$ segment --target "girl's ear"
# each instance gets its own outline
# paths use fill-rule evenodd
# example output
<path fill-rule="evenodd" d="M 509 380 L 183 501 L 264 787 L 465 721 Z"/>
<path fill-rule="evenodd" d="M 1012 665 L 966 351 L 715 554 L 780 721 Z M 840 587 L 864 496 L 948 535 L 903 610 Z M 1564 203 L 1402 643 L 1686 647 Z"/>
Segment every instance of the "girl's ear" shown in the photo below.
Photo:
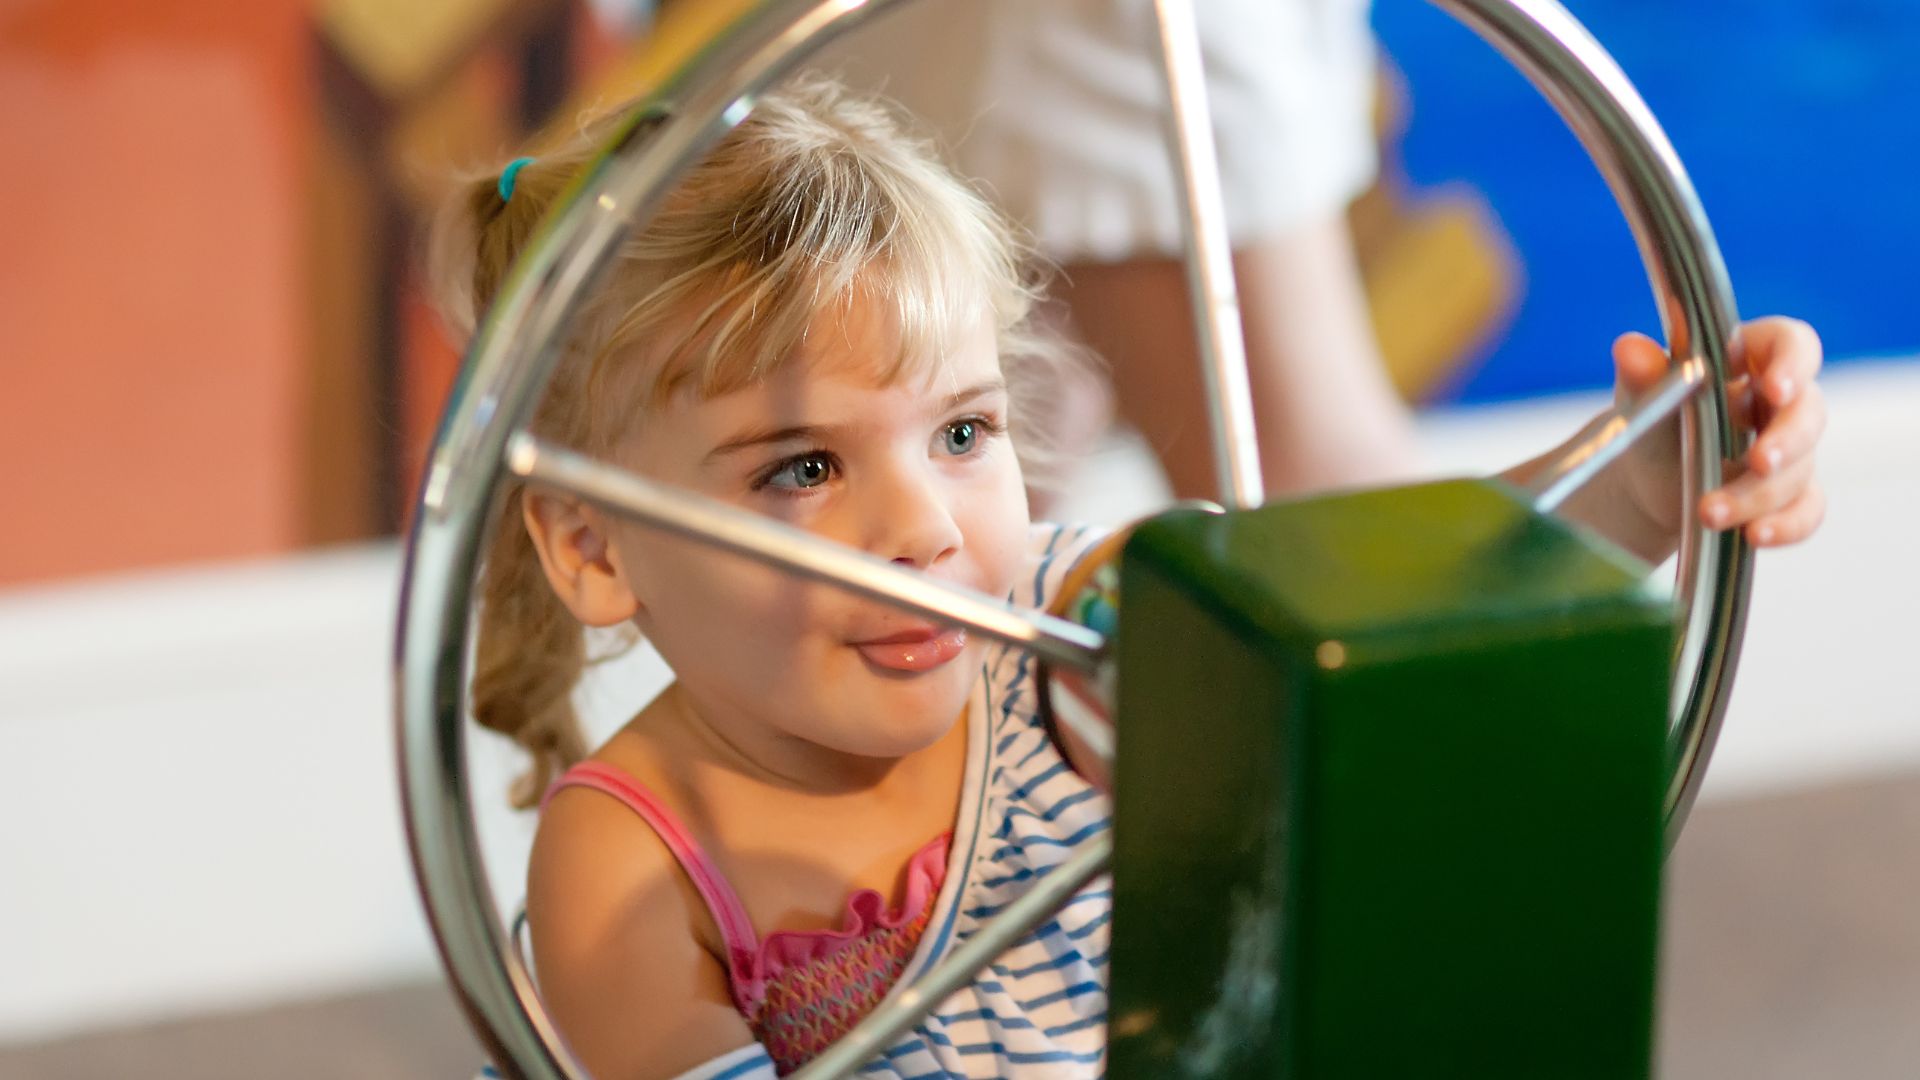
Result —
<path fill-rule="evenodd" d="M 611 626 L 631 620 L 641 608 L 606 534 L 603 517 L 576 500 L 563 496 L 527 490 L 521 500 L 523 518 L 547 578 L 560 600 L 581 623 L 591 626 Z"/>

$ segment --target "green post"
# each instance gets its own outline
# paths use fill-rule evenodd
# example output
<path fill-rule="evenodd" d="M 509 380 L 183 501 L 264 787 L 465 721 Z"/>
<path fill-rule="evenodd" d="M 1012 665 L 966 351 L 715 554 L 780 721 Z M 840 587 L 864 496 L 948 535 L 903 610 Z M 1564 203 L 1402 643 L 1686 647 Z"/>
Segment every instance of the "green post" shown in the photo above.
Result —
<path fill-rule="evenodd" d="M 1537 513 L 1497 481 L 1450 482 L 1342 495 L 1224 515 L 1173 513 L 1140 527 L 1122 554 L 1110 1073 L 1114 1078 L 1606 1078 L 1647 1077 L 1651 1066 L 1672 634 L 1670 602 L 1643 583 L 1644 567 L 1617 549 Z"/>

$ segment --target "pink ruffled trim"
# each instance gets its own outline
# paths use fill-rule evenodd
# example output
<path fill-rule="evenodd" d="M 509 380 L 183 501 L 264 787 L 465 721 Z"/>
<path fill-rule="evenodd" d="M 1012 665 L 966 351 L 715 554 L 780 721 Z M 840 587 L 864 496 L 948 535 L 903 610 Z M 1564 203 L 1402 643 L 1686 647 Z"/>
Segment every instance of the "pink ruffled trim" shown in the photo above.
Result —
<path fill-rule="evenodd" d="M 879 930 L 896 930 L 916 920 L 943 887 L 952 833 L 941 834 L 919 849 L 907 866 L 905 895 L 897 910 L 887 911 L 885 897 L 875 889 L 863 889 L 850 896 L 840 929 L 805 931 L 778 930 L 770 933 L 753 952 L 735 945 L 730 970 L 735 998 L 747 1016 L 756 1016 L 765 997 L 766 983 L 788 969 L 832 956 Z"/>

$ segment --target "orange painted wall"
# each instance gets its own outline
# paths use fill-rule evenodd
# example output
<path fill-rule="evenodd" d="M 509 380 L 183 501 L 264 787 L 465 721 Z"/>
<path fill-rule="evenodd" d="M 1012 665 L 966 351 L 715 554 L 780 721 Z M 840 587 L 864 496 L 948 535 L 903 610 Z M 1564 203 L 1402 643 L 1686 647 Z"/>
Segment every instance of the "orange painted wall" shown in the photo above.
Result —
<path fill-rule="evenodd" d="M 314 112 L 305 5 L 293 0 L 33 0 L 0 16 L 0 319 L 0 586 L 96 571 L 250 555 L 284 549 L 297 542 L 300 525 L 297 449 L 304 376 L 303 190 Z"/>

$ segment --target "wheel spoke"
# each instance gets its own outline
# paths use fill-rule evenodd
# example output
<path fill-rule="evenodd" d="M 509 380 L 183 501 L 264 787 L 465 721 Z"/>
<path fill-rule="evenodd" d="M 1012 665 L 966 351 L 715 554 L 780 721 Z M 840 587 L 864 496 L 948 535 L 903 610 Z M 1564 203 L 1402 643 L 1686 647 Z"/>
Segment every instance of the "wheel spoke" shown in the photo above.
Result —
<path fill-rule="evenodd" d="M 1631 448 L 1633 444 L 1676 413 L 1700 387 L 1708 385 L 1708 369 L 1704 362 L 1695 358 L 1676 365 L 1640 402 L 1596 425 L 1588 435 L 1539 472 L 1526 487 L 1535 510 L 1549 514 Z"/>

